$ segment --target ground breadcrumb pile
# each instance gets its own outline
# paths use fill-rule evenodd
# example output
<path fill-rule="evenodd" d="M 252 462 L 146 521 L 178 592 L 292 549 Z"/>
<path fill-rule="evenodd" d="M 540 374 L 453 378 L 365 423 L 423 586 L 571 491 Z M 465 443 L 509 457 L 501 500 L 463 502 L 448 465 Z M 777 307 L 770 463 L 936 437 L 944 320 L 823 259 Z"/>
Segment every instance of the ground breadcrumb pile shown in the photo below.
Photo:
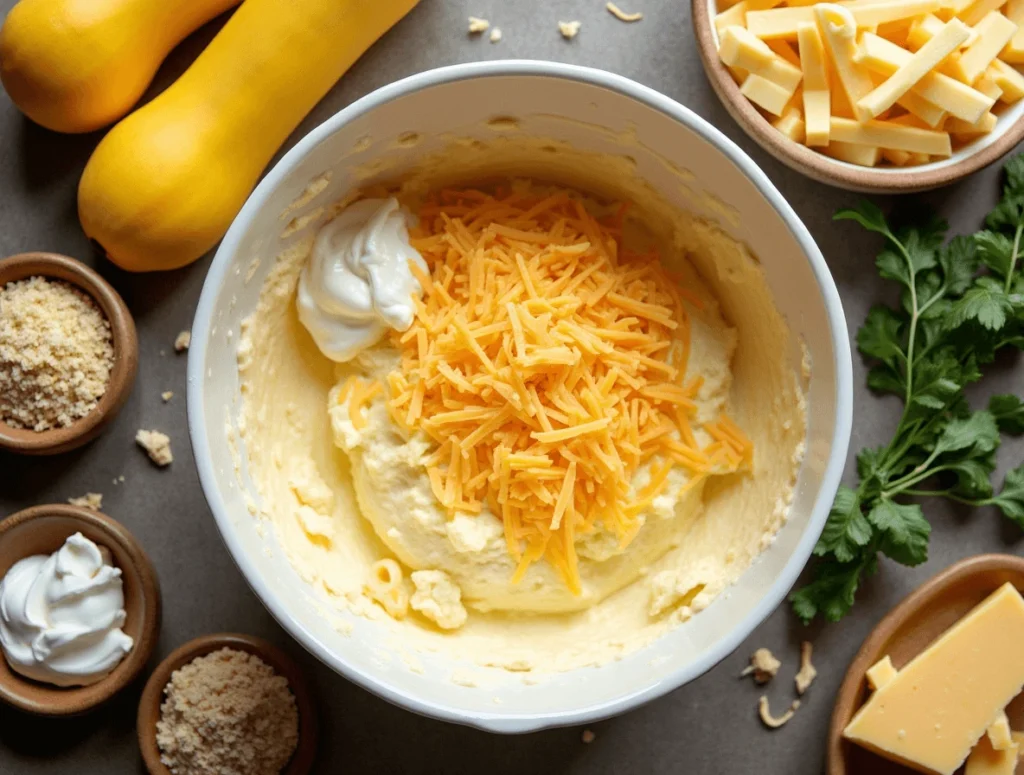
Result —
<path fill-rule="evenodd" d="M 288 763 L 298 743 L 298 710 L 286 679 L 257 657 L 246 652 L 224 648 L 192 661 L 175 671 L 164 691 L 165 697 L 157 727 L 157 742 L 161 752 L 161 761 L 176 775 L 277 775 Z"/>
<path fill-rule="evenodd" d="M 84 293 L 64 282 L 32 277 L 0 287 L 0 420 L 13 427 L 43 431 L 68 425 L 90 413 L 106 390 L 114 360 L 112 335 L 109 324 L 96 304 Z"/>

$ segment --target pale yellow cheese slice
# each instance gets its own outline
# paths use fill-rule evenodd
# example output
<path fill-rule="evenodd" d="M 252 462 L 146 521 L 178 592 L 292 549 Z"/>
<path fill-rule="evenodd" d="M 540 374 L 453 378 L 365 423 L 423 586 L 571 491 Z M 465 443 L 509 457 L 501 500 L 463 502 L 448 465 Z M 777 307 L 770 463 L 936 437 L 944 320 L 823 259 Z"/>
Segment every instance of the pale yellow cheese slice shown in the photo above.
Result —
<path fill-rule="evenodd" d="M 798 44 L 801 67 L 803 74 L 803 100 L 805 131 L 805 141 L 808 146 L 827 146 L 829 141 L 829 123 L 831 115 L 830 87 L 825 49 L 817 24 L 813 22 L 804 22 L 798 26 Z"/>
<path fill-rule="evenodd" d="M 855 40 L 856 31 L 851 12 L 846 8 L 832 4 L 821 3 L 813 7 L 816 21 L 837 74 L 840 85 L 856 118 L 863 121 L 871 118 L 870 114 L 858 105 L 859 101 L 873 90 L 874 85 L 868 72 L 856 62 L 858 52 Z"/>
<path fill-rule="evenodd" d="M 928 154 L 934 156 L 951 156 L 952 150 L 949 135 L 945 132 L 930 130 L 889 121 L 871 120 L 863 123 L 849 119 L 832 117 L 830 121 L 830 138 L 834 141 Z"/>
<path fill-rule="evenodd" d="M 897 672 L 891 661 L 890 657 L 886 655 L 866 671 L 866 678 L 870 688 L 876 690 L 891 682 L 897 676 Z M 909 158 L 909 153 L 905 152 L 898 152 L 906 154 Z"/>
<path fill-rule="evenodd" d="M 766 44 L 743 27 L 730 26 L 725 29 L 720 41 L 719 52 L 720 57 L 727 65 L 754 73 L 783 87 L 791 95 L 803 77 L 800 69 L 785 61 L 769 48 Z"/>
<path fill-rule="evenodd" d="M 953 117 L 948 118 L 943 126 L 944 131 L 957 135 L 964 139 L 972 138 L 992 132 L 996 128 L 998 117 L 993 113 L 989 112 L 984 115 L 977 122 L 971 123 L 965 122 L 960 119 Z"/>
<path fill-rule="evenodd" d="M 1011 66 L 997 59 L 991 63 L 987 72 L 1002 93 L 998 100 L 1010 104 L 1017 102 L 1024 96 L 1024 76 Z"/>
<path fill-rule="evenodd" d="M 926 125 L 932 128 L 938 128 L 947 115 L 946 111 L 921 97 L 912 91 L 908 91 L 898 99 L 897 104 L 905 109 L 912 115 L 919 119 Z"/>
<path fill-rule="evenodd" d="M 845 143 L 833 140 L 823 149 L 824 153 L 836 159 L 860 166 L 873 167 L 879 163 L 882 157 L 882 149 L 878 147 Z"/>
<path fill-rule="evenodd" d="M 1014 744 L 1008 718 L 1004 710 L 989 727 L 986 733 L 989 740 L 993 748 L 1000 751 L 1009 749 Z"/>
<path fill-rule="evenodd" d="M 975 26 L 979 37 L 972 45 L 961 53 L 958 58 L 949 63 L 949 73 L 966 83 L 973 84 L 998 56 L 1000 52 L 1012 39 L 1018 30 L 1018 26 L 997 11 L 991 11 Z"/>
<path fill-rule="evenodd" d="M 745 27 L 746 23 L 746 13 L 748 9 L 748 0 L 741 0 L 741 2 L 737 3 L 726 10 L 719 13 L 714 17 L 714 24 L 720 41 L 726 28 L 733 26 L 738 26 Z"/>
<path fill-rule="evenodd" d="M 916 85 L 964 42 L 969 37 L 970 29 L 958 19 L 952 19 L 933 37 L 881 84 L 857 103 L 857 107 L 874 117 L 893 106 L 899 98 Z"/>
<path fill-rule="evenodd" d="M 927 14 L 913 20 L 908 29 L 905 47 L 915 51 L 926 43 L 944 27 L 946 23 L 933 14 Z M 968 39 L 961 44 L 961 49 L 971 45 L 978 37 L 972 26 Z M 893 42 L 889 35 L 880 35 Z"/>
<path fill-rule="evenodd" d="M 994 104 L 994 99 L 947 75 L 933 72 L 921 79 L 912 89 L 914 93 L 945 110 L 952 115 L 970 123 L 978 121 Z M 863 33 L 860 38 L 859 61 L 866 68 L 883 75 L 890 75 L 907 62 L 913 54 L 872 33 Z"/>
<path fill-rule="evenodd" d="M 770 113 L 777 116 L 781 116 L 793 93 L 774 82 L 752 72 L 744 81 L 740 88 L 740 92 L 749 100 Z"/>
<path fill-rule="evenodd" d="M 977 0 L 966 9 L 957 14 L 960 19 L 972 27 L 976 25 L 990 12 L 1000 9 L 1006 4 L 1007 0 Z"/>
<path fill-rule="evenodd" d="M 922 770 L 947 775 L 953 774 L 1010 701 L 1022 690 L 1024 675 L 1024 600 L 1011 584 L 1004 584 L 942 635 L 898 672 L 897 676 L 873 693 L 843 732 L 845 737 L 886 757 Z"/>
<path fill-rule="evenodd" d="M 1000 59 L 1011 64 L 1024 64 L 1024 26 L 1024 0 L 1008 0 L 1002 11 L 1008 19 L 1018 25 L 1018 30 L 1010 42 L 1000 54 Z"/>
<path fill-rule="evenodd" d="M 794 142 L 804 143 L 805 137 L 805 121 L 799 108 L 785 108 L 782 117 L 776 119 L 772 121 L 773 127 Z"/>
<path fill-rule="evenodd" d="M 999 750 L 994 749 L 987 735 L 982 737 L 972 751 L 967 759 L 964 775 L 1013 775 L 1016 769 L 1020 751 L 1019 745 L 1015 743 L 1005 749 Z"/>
<path fill-rule="evenodd" d="M 862 0 L 858 2 L 843 1 L 835 4 L 849 9 L 858 28 L 869 28 L 938 11 L 942 6 L 941 0 Z M 754 34 L 763 39 L 778 38 L 796 39 L 799 24 L 815 20 L 816 6 L 800 6 L 748 12 L 745 24 Z"/>

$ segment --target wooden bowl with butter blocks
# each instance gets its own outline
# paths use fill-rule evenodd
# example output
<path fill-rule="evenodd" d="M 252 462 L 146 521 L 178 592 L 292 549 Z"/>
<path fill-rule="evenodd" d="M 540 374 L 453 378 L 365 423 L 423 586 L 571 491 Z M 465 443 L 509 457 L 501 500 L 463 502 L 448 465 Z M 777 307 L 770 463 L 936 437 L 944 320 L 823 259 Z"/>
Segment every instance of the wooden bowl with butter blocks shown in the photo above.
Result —
<path fill-rule="evenodd" d="M 869 6 L 810 4 L 797 0 L 692 0 L 692 19 L 698 47 L 708 79 L 729 113 L 756 142 L 786 165 L 822 183 L 856 191 L 886 194 L 911 193 L 948 185 L 1002 158 L 1024 137 L 1024 0 L 992 4 L 986 0 L 900 0 Z"/>
<path fill-rule="evenodd" d="M 1011 555 L 987 554 L 967 558 L 951 566 L 923 584 L 881 620 L 865 641 L 851 663 L 836 698 L 827 741 L 827 775 L 855 775 L 869 772 L 875 775 L 899 775 L 912 771 L 905 766 L 886 759 L 844 738 L 844 730 L 869 698 L 868 671 L 886 657 L 897 671 L 928 650 L 980 603 L 987 600 L 1005 584 L 1010 583 L 1018 590 L 1024 590 L 1024 558 Z M 1020 694 L 1005 707 L 1010 729 L 1024 730 L 1024 694 Z M 958 675 L 949 675 L 950 680 L 963 681 L 977 688 L 983 682 L 1008 670 L 1008 665 L 1000 665 L 994 672 L 982 677 L 973 667 Z M 944 715 L 951 738 L 958 709 L 951 709 Z M 959 670 L 970 663 L 969 654 L 957 661 Z M 1005 625 L 996 624 L 998 629 L 1008 626 L 1010 617 L 1005 617 Z M 871 675 L 877 679 L 880 673 L 876 668 Z M 1016 615 L 1014 622 L 1024 618 Z"/>

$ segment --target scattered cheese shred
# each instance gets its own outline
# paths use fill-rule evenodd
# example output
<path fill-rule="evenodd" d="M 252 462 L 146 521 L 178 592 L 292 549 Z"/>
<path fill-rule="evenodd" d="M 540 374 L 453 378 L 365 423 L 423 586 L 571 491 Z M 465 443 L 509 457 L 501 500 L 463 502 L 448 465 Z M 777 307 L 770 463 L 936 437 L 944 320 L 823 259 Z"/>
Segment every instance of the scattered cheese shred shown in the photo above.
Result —
<path fill-rule="evenodd" d="M 432 491 L 449 514 L 479 514 L 484 503 L 503 522 L 508 551 L 519 564 L 512 581 L 520 580 L 531 564 L 545 557 L 575 594 L 581 593 L 575 539 L 601 525 L 627 546 L 641 526 L 640 513 L 668 487 L 670 472 L 679 465 L 689 476 L 684 492 L 710 475 L 750 469 L 754 446 L 727 416 L 705 424 L 697 422 L 695 397 L 703 380 L 686 376 L 691 321 L 683 299 L 698 309 L 702 303 L 662 266 L 656 251 L 637 253 L 621 247 L 626 205 L 597 205 L 567 191 L 516 184 L 487 193 L 476 190 L 444 190 L 432 196 L 420 209 L 420 225 L 412 231 L 412 242 L 428 264 L 430 274 L 419 277 L 425 293 L 409 331 L 391 335 L 402 365 L 387 377 L 387 408 L 394 422 L 407 432 L 423 431 L 436 445 L 426 464 Z M 357 429 L 367 423 L 361 409 L 386 387 L 352 378 L 339 392 Z M 634 489 L 634 477 L 645 467 L 650 478 Z"/>
<path fill-rule="evenodd" d="M 642 20 L 644 14 L 640 12 L 629 13 L 624 11 L 613 2 L 606 2 L 606 9 L 614 16 L 621 21 L 626 22 L 634 22 Z"/>

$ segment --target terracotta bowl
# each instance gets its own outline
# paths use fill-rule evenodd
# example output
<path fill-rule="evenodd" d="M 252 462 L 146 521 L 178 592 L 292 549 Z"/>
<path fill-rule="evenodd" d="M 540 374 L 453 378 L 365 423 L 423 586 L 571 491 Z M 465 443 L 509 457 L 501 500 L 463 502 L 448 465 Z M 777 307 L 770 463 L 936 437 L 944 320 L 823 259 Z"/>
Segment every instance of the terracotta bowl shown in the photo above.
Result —
<path fill-rule="evenodd" d="M 0 656 L 0 699 L 24 711 L 44 716 L 68 716 L 84 713 L 106 702 L 138 677 L 149 660 L 158 637 L 161 619 L 161 597 L 156 573 L 144 550 L 122 524 L 102 514 L 70 505 L 56 504 L 37 506 L 17 513 L 0 522 L 0 578 L 18 561 L 34 554 L 49 554 L 59 549 L 70 535 L 79 532 L 111 553 L 114 565 L 121 569 L 127 618 L 123 630 L 135 640 L 133 648 L 112 672 L 99 681 L 88 686 L 62 688 L 30 680 L 13 672 L 5 660 Z"/>
<path fill-rule="evenodd" d="M 836 698 L 827 743 L 827 775 L 856 775 L 869 772 L 873 775 L 904 775 L 909 772 L 907 768 L 888 761 L 843 739 L 842 732 L 867 697 L 865 672 L 885 655 L 889 655 L 894 666 L 900 669 L 929 646 L 933 641 L 1000 586 L 1008 581 L 1024 592 L 1024 558 L 1011 555 L 987 554 L 969 558 L 953 565 L 926 582 L 886 615 L 866 639 L 850 665 Z M 1024 723 L 1024 694 L 1011 703 L 1007 711 L 1013 729 L 1020 729 Z"/>
<path fill-rule="evenodd" d="M 1010 107 L 1000 115 L 996 129 L 990 134 L 957 149 L 949 159 L 907 168 L 889 167 L 869 168 L 837 160 L 789 139 L 771 125 L 752 103 L 740 93 L 740 89 L 718 56 L 718 37 L 713 22 L 717 9 L 717 0 L 691 0 L 693 26 L 698 48 L 708 79 L 727 110 L 749 136 L 770 154 L 791 168 L 822 183 L 854 191 L 884 194 L 912 193 L 948 185 L 993 163 L 1012 150 L 1024 137 L 1024 100 Z"/>
<path fill-rule="evenodd" d="M 110 324 L 113 339 L 114 361 L 107 390 L 90 413 L 66 427 L 39 432 L 10 426 L 0 420 L 0 447 L 24 454 L 43 455 L 65 452 L 83 445 L 97 436 L 111 422 L 127 400 L 136 376 L 138 361 L 138 341 L 133 318 L 120 296 L 101 276 L 81 262 L 59 254 L 34 252 L 16 255 L 0 261 L 0 288 L 11 282 L 37 276 L 62 280 L 72 284 L 90 296 L 100 308 Z"/>
<path fill-rule="evenodd" d="M 312 695 L 303 672 L 289 656 L 273 645 L 259 638 L 245 634 L 223 633 L 203 636 L 183 644 L 160 663 L 147 682 L 140 700 L 137 718 L 137 731 L 140 748 L 146 766 L 151 775 L 171 775 L 170 770 L 161 762 L 156 737 L 156 726 L 160 716 L 160 706 L 164 697 L 164 690 L 174 671 L 197 658 L 225 647 L 254 654 L 287 679 L 290 688 L 295 698 L 299 716 L 299 739 L 295 752 L 281 775 L 304 775 L 310 771 L 316 754 L 318 731 L 317 715 Z"/>

